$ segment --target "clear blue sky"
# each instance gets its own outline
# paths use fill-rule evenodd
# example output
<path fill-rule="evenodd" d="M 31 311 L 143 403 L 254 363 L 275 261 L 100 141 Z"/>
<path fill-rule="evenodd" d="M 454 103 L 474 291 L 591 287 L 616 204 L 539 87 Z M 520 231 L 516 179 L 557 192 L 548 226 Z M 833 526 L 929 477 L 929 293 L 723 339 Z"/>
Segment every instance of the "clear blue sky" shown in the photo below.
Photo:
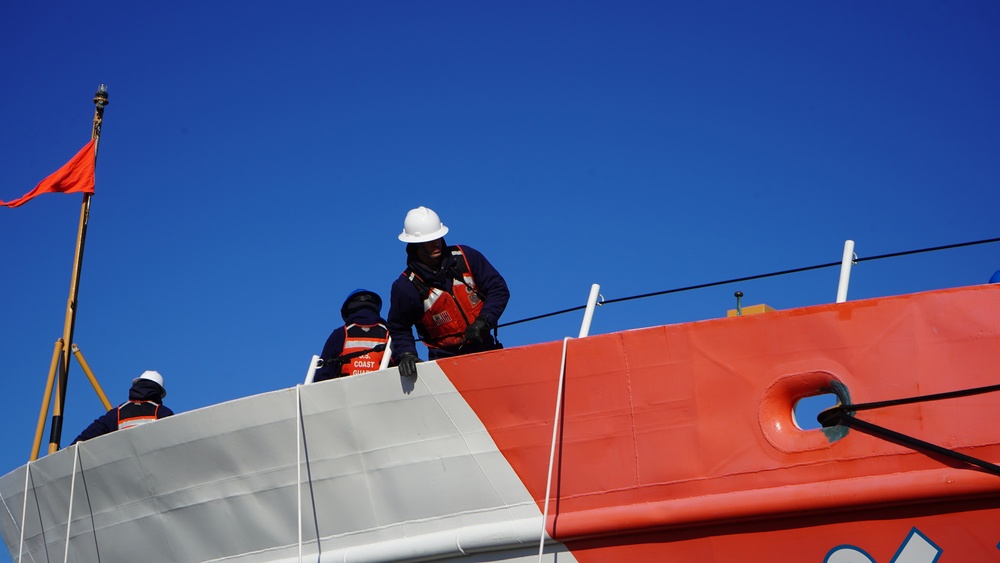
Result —
<path fill-rule="evenodd" d="M 350 290 L 365 286 L 383 295 L 404 266 L 404 245 L 396 239 L 408 208 L 429 205 L 451 229 L 447 240 L 481 249 L 504 275 L 513 293 L 503 323 L 583 304 L 594 282 L 608 299 L 840 260 L 845 239 L 854 239 L 860 257 L 999 237 L 1000 119 L 1000 4 L 993 2 L 323 2 L 0 2 L 0 49 L 5 108 L 0 141 L 0 200 L 17 198 L 66 161 L 89 140 L 95 88 L 105 82 L 109 91 L 81 288 L 75 339 L 113 402 L 124 400 L 130 379 L 151 368 L 166 376 L 169 406 L 178 412 L 294 385 L 339 320 L 339 305 Z M 0 450 L 0 474 L 23 464 L 29 455 L 53 344 L 62 332 L 81 196 L 46 194 L 17 209 L 1 209 L 0 410 L 6 435 Z M 612 305 L 597 310 L 592 333 L 725 316 L 739 288 L 746 304 L 763 303 L 782 309 L 834 301 L 838 272 L 834 269 Z M 850 299 L 982 283 L 1000 266 L 997 244 L 860 264 L 853 272 Z M 576 336 L 582 312 L 500 329 L 507 347 Z M 103 410 L 75 362 L 68 391 L 64 445 Z"/>

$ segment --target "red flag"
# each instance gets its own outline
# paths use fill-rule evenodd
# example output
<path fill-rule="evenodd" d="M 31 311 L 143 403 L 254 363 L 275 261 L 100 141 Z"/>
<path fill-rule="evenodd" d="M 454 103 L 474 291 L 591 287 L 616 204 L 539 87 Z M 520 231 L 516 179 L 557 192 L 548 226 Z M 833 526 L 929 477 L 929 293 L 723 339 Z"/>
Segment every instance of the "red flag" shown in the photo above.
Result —
<path fill-rule="evenodd" d="M 95 140 L 91 140 L 68 162 L 41 182 L 31 191 L 18 199 L 7 202 L 0 201 L 0 205 L 12 208 L 20 206 L 39 194 L 46 193 L 94 193 L 95 179 Z"/>

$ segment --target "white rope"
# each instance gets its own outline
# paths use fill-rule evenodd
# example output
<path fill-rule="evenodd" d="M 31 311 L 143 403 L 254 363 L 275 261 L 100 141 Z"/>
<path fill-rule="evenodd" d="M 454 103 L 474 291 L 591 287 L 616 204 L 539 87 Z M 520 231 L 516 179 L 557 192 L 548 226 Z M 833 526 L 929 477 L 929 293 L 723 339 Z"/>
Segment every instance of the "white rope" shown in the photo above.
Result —
<path fill-rule="evenodd" d="M 298 546 L 298 559 L 300 563 L 302 562 L 303 553 L 302 536 L 302 512 L 301 473 L 302 430 L 301 405 L 300 393 L 301 385 L 296 385 L 296 411 L 297 433 L 297 486 Z"/>
<path fill-rule="evenodd" d="M 556 403 L 549 463 L 541 532 L 539 548 L 539 563 L 541 563 L 543 556 L 548 512 L 550 500 L 552 475 L 553 471 L 557 436 L 559 425 L 561 405 L 563 395 L 567 348 L 570 337 L 564 338 Z"/>
<path fill-rule="evenodd" d="M 79 442 L 73 446 L 74 456 L 73 474 L 71 484 L 68 513 L 66 526 L 67 528 L 66 533 L 64 559 L 64 563 L 68 562 L 71 521 L 72 521 L 73 503 L 78 462 L 79 460 Z"/>
<path fill-rule="evenodd" d="M 25 467 L 26 472 L 24 490 L 24 494 L 20 529 L 20 536 L 18 560 L 19 563 L 21 562 L 23 554 L 24 535 L 27 501 L 27 496 L 31 463 L 29 460 Z"/>

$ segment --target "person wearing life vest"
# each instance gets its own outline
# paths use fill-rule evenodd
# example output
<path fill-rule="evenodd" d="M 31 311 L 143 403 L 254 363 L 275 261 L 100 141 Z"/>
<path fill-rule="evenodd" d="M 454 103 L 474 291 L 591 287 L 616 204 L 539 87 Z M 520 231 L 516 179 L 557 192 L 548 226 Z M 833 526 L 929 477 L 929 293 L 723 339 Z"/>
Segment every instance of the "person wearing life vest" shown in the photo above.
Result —
<path fill-rule="evenodd" d="M 96 419 L 82 432 L 74 439 L 73 444 L 118 430 L 126 429 L 146 424 L 173 415 L 173 411 L 164 405 L 162 401 L 166 394 L 162 376 L 156 371 L 149 370 L 133 380 L 129 393 L 129 400 L 125 402 Z"/>
<path fill-rule="evenodd" d="M 413 330 L 413 326 L 427 347 L 429 360 L 496 349 L 503 347 L 489 331 L 496 327 L 509 299 L 509 291 L 505 280 L 482 253 L 466 245 L 447 246 L 443 236 L 449 231 L 434 211 L 425 207 L 417 207 L 407 213 L 399 240 L 406 243 L 407 267 L 391 286 L 390 305 L 387 325 L 392 339 L 393 353 L 398 360 L 400 375 L 415 377 L 418 358 Z"/>
<path fill-rule="evenodd" d="M 341 316 L 345 324 L 335 329 L 325 343 L 322 353 L 323 365 L 316 371 L 313 381 L 317 382 L 340 377 L 361 374 L 378 370 L 389 338 L 386 322 L 381 316 L 382 299 L 377 293 L 364 289 L 357 289 L 348 295 L 341 308 Z"/>

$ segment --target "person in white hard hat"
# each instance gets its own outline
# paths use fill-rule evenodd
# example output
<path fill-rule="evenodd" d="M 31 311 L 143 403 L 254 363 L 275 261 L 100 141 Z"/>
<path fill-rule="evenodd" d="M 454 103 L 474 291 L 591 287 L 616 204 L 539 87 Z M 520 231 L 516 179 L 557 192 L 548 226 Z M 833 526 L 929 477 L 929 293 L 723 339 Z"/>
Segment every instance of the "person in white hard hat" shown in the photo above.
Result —
<path fill-rule="evenodd" d="M 166 394 L 162 375 L 156 371 L 150 370 L 133 379 L 129 394 L 129 400 L 94 420 L 72 443 L 88 440 L 115 431 L 145 424 L 174 414 L 171 409 L 161 403 Z"/>
<path fill-rule="evenodd" d="M 394 356 L 398 360 L 400 375 L 415 376 L 418 357 L 412 329 L 416 326 L 416 331 L 428 349 L 429 360 L 496 349 L 502 347 L 489 330 L 496 327 L 509 299 L 509 290 L 503 277 L 479 251 L 464 245 L 448 246 L 443 239 L 448 230 L 434 211 L 425 207 L 417 207 L 407 213 L 399 240 L 407 243 L 407 268 L 392 285 L 387 325 L 391 336 Z"/>

